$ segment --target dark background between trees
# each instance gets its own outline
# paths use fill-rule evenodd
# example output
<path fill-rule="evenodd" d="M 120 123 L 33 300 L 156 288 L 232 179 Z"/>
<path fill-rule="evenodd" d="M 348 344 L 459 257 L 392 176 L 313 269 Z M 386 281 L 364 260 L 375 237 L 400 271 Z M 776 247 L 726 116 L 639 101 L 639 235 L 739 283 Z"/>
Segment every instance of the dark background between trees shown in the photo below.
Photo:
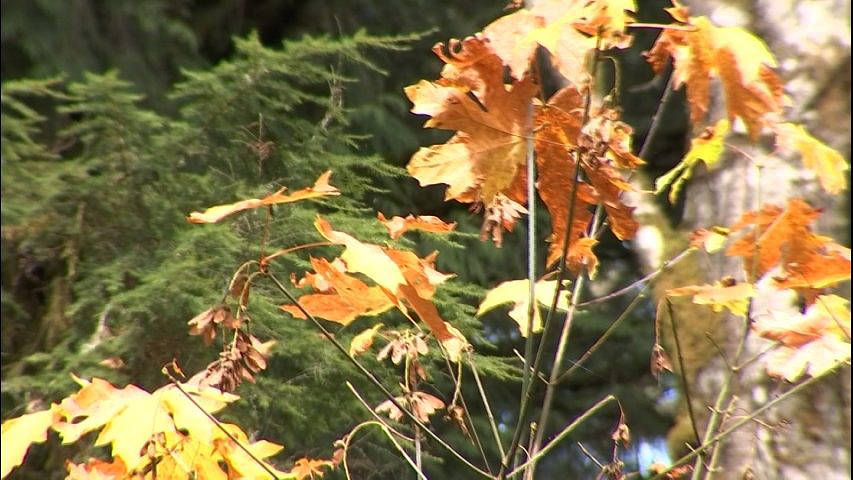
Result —
<path fill-rule="evenodd" d="M 69 373 L 152 389 L 164 384 L 159 368 L 174 357 L 191 373 L 215 359 L 216 349 L 187 334 L 186 320 L 219 300 L 234 268 L 257 254 L 264 218 L 252 212 L 215 226 L 189 225 L 183 217 L 192 210 L 268 193 L 281 186 L 301 188 L 329 167 L 342 198 L 275 210 L 269 250 L 317 240 L 311 223 L 318 212 L 363 240 L 388 241 L 374 215 L 429 214 L 459 222 L 459 233 L 446 238 L 417 234 L 400 242 L 423 254 L 439 248 L 438 268 L 458 276 L 439 298 L 440 311 L 474 341 L 500 423 L 512 432 L 520 382 L 512 351 L 523 343 L 502 310 L 475 321 L 472 314 L 485 289 L 525 275 L 524 226 L 508 237 L 502 250 L 478 240 L 479 218 L 458 205 L 443 202 L 441 188 L 422 188 L 401 169 L 418 146 L 436 143 L 442 134 L 420 129 L 423 119 L 409 113 L 402 87 L 437 75 L 441 64 L 429 50 L 435 42 L 472 34 L 502 13 L 502 2 L 270 1 L 3 1 L 2 5 L 3 156 L 2 161 L 2 418 L 46 406 L 74 390 Z M 260 437 L 285 444 L 282 465 L 304 455 L 328 456 L 335 440 L 368 415 L 342 385 L 349 379 L 375 404 L 381 399 L 307 324 L 275 310 L 285 300 L 264 287 L 254 290 L 250 309 L 257 336 L 279 340 L 267 370 L 237 391 L 243 398 L 222 415 Z M 608 392 L 617 395 L 625 408 L 636 446 L 624 459 L 636 470 L 640 445 L 660 444 L 671 424 L 672 378 L 655 381 L 648 372 L 654 308 L 643 307 L 560 392 L 554 423 L 564 424 Z M 624 79 L 622 105 L 640 146 L 664 86 L 638 55 L 654 41 L 655 31 L 639 31 L 634 49 L 620 56 Z M 358 479 L 410 475 L 384 439 L 367 434 L 351 453 Z M 686 119 L 677 94 L 649 157 L 649 174 L 657 175 L 675 164 L 684 150 Z M 25 465 L 10 478 L 63 478 L 63 458 L 83 459 L 99 452 L 77 446 L 61 447 L 54 436 L 46 445 L 34 447 Z M 603 241 L 600 283 L 590 294 L 600 295 L 639 276 L 639 266 L 626 247 L 611 237 Z M 626 304 L 621 300 L 579 314 L 569 358 L 578 358 Z M 570 478 L 592 477 L 598 469 L 569 442 L 541 465 L 543 479 L 564 471 Z M 602 416 L 589 423 L 577 436 L 601 460 L 609 457 L 609 435 L 618 418 Z M 448 400 L 453 390 L 439 358 L 431 357 L 433 393 Z M 446 458 L 427 457 L 426 469 L 438 478 L 463 478 L 465 474 Z M 665 22 L 661 3 L 641 2 L 640 21 Z M 282 275 L 307 269 L 307 261 L 293 257 L 278 264 Z M 337 333 L 345 341 L 369 324 L 359 321 Z M 328 98 L 342 75 L 343 109 Z M 365 363 L 394 382 L 393 370 L 367 358 Z M 12 108 L 12 98 L 28 105 L 43 121 Z M 445 435 L 460 436 L 449 423 L 436 418 L 435 427 Z M 127 367 L 110 369 L 98 362 L 117 355 Z M 351 37 L 363 29 L 370 35 L 407 37 L 371 39 Z M 272 141 L 267 157 L 250 147 Z M 24 79 L 58 79 L 47 87 Z M 474 408 L 477 425 L 486 427 L 481 409 Z M 281 70 L 261 79 L 264 66 Z M 263 131 L 258 139 L 258 115 L 263 114 Z M 332 118 L 325 130 L 319 126 L 324 117 Z"/>

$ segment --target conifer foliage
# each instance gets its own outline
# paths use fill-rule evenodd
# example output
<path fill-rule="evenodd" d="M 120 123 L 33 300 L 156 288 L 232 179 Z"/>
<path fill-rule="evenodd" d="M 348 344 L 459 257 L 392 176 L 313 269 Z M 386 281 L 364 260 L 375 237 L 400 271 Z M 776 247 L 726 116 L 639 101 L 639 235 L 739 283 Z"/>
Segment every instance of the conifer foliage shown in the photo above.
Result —
<path fill-rule="evenodd" d="M 63 344 L 80 361 L 61 368 L 44 359 L 20 358 L 20 368 L 37 361 L 55 373 L 73 373 L 115 343 L 143 335 L 147 328 L 162 328 L 203 338 L 193 349 L 201 357 L 207 344 L 219 347 L 218 357 L 205 366 L 188 355 L 176 362 L 179 345 L 141 345 L 149 369 L 158 360 L 167 384 L 142 375 L 122 389 L 101 378 L 74 378 L 80 390 L 61 400 L 46 388 L 38 400 L 51 404 L 3 422 L 2 477 L 24 462 L 30 444 L 44 442 L 52 430 L 67 444 L 98 430 L 95 446 L 111 446 L 110 455 L 66 462 L 68 478 L 318 478 L 335 469 L 351 478 L 350 452 L 365 427 L 380 430 L 416 475 L 426 478 L 425 451 L 459 464 L 471 478 L 534 478 L 538 462 L 592 416 L 613 417 L 613 457 L 601 465 L 600 477 L 625 479 L 623 452 L 630 444 L 630 424 L 616 395 L 606 395 L 559 430 L 548 422 L 557 384 L 577 367 L 562 367 L 573 321 L 598 270 L 597 244 L 606 228 L 619 240 L 632 240 L 641 226 L 625 194 L 650 195 L 668 190 L 673 201 L 699 161 L 714 169 L 727 137 L 739 129 L 752 141 L 769 134 L 783 147 L 798 152 L 829 194 L 846 188 L 844 158 L 803 129 L 784 120 L 784 84 L 774 71 L 775 60 L 762 41 L 745 30 L 720 28 L 674 1 L 667 25 L 637 25 L 634 1 L 545 1 L 503 16 L 471 36 L 432 48 L 444 65 L 437 81 L 422 80 L 404 89 L 415 114 L 428 116 L 425 126 L 454 132 L 447 142 L 419 149 L 406 168 L 421 185 L 446 184 L 445 200 L 468 204 L 483 215 L 479 237 L 497 244 L 524 218 L 534 227 L 537 194 L 551 217 L 544 274 L 506 282 L 481 296 L 476 314 L 452 273 L 438 270 L 435 256 L 414 253 L 407 235 L 455 236 L 454 225 L 432 216 L 379 217 L 362 203 L 376 189 L 355 179 L 403 173 L 375 159 L 352 154 L 358 138 L 346 133 L 347 113 L 339 93 L 347 77 L 316 62 L 324 56 L 377 69 L 361 52 L 368 47 L 397 49 L 405 39 L 376 38 L 362 33 L 336 41 L 309 38 L 268 50 L 253 36 L 238 40 L 236 58 L 205 72 L 188 72 L 172 94 L 182 110 L 176 119 L 135 107 L 138 99 L 115 72 L 87 77 L 84 83 L 24 82 L 4 86 L 4 167 L 23 180 L 42 173 L 52 186 L 40 205 L 76 205 L 75 211 L 4 211 L 4 242 L 29 242 L 41 250 L 62 249 L 66 274 L 56 293 L 77 319 L 101 315 L 94 338 L 39 339 Z M 743 276 L 669 290 L 663 302 L 672 316 L 676 296 L 751 320 L 750 332 L 772 344 L 762 361 L 770 378 L 798 383 L 765 408 L 851 362 L 849 302 L 827 290 L 850 278 L 850 249 L 811 230 L 819 211 L 796 197 L 785 206 L 763 205 L 734 224 L 698 231 L 682 256 L 721 250 L 743 262 Z M 286 468 L 272 458 L 283 448 L 212 415 L 237 399 L 244 382 L 259 382 L 281 401 L 309 401 L 309 392 L 264 380 L 275 358 L 312 350 L 339 359 L 338 372 L 321 374 L 357 399 L 351 414 L 363 420 L 337 440 L 332 454 L 291 459 Z M 657 181 L 656 192 L 641 192 L 630 179 L 645 164 L 631 146 L 632 129 L 620 119 L 618 84 L 600 96 L 593 87 L 606 51 L 630 47 L 632 28 L 656 28 L 662 32 L 646 58 L 656 73 L 672 61 L 675 88 L 686 86 L 691 121 L 698 134 L 680 166 Z M 487 343 L 474 317 L 507 304 L 525 342 L 521 398 L 510 433 L 500 433 L 479 378 L 475 349 Z M 42 94 L 62 103 L 56 111 L 77 117 L 60 134 L 70 145 L 52 153 L 33 139 L 40 116 L 18 100 L 21 93 Z M 653 474 L 668 479 L 704 468 L 703 457 L 732 431 L 713 417 L 694 452 Z M 535 52 L 545 52 L 566 86 L 546 93 Z M 127 253 L 177 238 L 175 254 L 139 261 Z M 710 82 L 722 82 L 727 118 L 708 118 Z M 653 376 L 672 366 L 657 339 L 649 345 Z M 7 183 L 4 173 L 3 193 L 25 195 L 25 183 Z M 314 428 L 341 432 L 318 410 Z M 767 292 L 785 296 L 790 306 L 758 301 Z M 20 398 L 33 377 L 3 388 Z M 151 297 L 144 311 L 123 308 L 141 296 Z M 481 404 L 466 404 L 462 391 L 477 388 Z M 450 378 L 448 391 L 437 391 L 431 377 Z M 462 434 L 451 436 L 437 426 L 440 417 Z M 545 349 L 557 328 L 562 329 L 555 351 Z M 485 411 L 488 422 L 473 422 L 473 409 Z M 106 305 L 88 293 L 97 288 L 109 299 Z M 3 309 L 20 308 L 11 293 Z M 476 444 L 482 459 L 463 453 Z M 316 88 L 325 83 L 332 86 L 330 96 Z M 535 391 L 544 383 L 541 405 Z M 469 370 L 476 382 L 462 381 Z M 748 422 L 762 412 L 746 412 Z"/>

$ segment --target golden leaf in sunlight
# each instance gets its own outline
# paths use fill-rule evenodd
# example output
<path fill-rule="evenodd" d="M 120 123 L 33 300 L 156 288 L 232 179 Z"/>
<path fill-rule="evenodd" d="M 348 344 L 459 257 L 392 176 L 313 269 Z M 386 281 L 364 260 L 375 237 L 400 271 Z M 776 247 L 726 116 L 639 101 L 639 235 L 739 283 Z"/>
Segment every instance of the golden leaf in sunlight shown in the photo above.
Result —
<path fill-rule="evenodd" d="M 488 291 L 479 307 L 476 315 L 480 316 L 501 305 L 508 303 L 514 303 L 509 315 L 518 325 L 522 336 L 527 337 L 529 312 L 529 280 L 515 280 L 504 282 Z M 538 304 L 549 308 L 553 299 L 557 285 L 556 280 L 540 280 L 536 282 L 535 295 Z M 564 287 L 560 293 L 556 309 L 564 311 L 568 310 L 570 293 Z M 543 327 L 543 322 L 538 305 L 533 310 L 533 318 L 532 333 L 539 333 Z"/>
<path fill-rule="evenodd" d="M 830 194 L 839 194 L 847 188 L 847 177 L 846 173 L 849 169 L 849 165 L 841 154 L 813 137 L 803 126 L 789 123 L 783 123 L 776 126 L 777 142 L 779 146 L 788 150 L 799 152 L 805 167 L 815 173 L 823 189 Z"/>
<path fill-rule="evenodd" d="M 746 316 L 750 298 L 755 295 L 755 287 L 749 283 L 735 283 L 733 279 L 727 279 L 716 282 L 712 285 L 690 286 L 667 290 L 667 296 L 693 296 L 693 303 L 711 306 L 715 312 L 721 312 L 724 308 L 729 310 L 732 314 L 739 316 Z"/>
<path fill-rule="evenodd" d="M 30 446 L 34 443 L 46 442 L 48 429 L 52 426 L 55 421 L 54 411 L 51 409 L 28 414 L 2 422 L 2 432 L 3 444 L 0 469 L 0 478 L 3 478 L 22 463 Z"/>
<path fill-rule="evenodd" d="M 691 141 L 691 148 L 679 164 L 665 174 L 657 178 L 655 182 L 655 195 L 662 193 L 666 188 L 670 187 L 669 199 L 670 203 L 675 203 L 684 183 L 692 176 L 693 170 L 700 162 L 705 164 L 708 169 L 716 168 L 723 150 L 725 137 L 729 130 L 729 120 L 723 119 L 716 123 L 713 128 L 709 127 L 701 134 Z"/>

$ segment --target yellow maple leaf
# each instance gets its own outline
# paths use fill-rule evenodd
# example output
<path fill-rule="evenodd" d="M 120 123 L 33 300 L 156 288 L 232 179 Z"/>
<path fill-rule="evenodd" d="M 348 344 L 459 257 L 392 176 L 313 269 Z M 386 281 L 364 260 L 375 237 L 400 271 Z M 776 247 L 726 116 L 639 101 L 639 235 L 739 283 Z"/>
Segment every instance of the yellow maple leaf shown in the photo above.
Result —
<path fill-rule="evenodd" d="M 749 301 L 756 293 L 754 286 L 749 283 L 733 283 L 733 281 L 717 281 L 713 285 L 689 286 L 667 290 L 667 296 L 693 296 L 693 303 L 711 306 L 715 312 L 720 312 L 725 308 L 735 315 L 745 317 L 748 309 Z"/>
<path fill-rule="evenodd" d="M 2 423 L 2 434 L 3 442 L 2 455 L 0 455 L 0 478 L 4 478 L 16 467 L 22 463 L 30 446 L 34 443 L 41 443 L 47 440 L 47 431 L 55 422 L 54 412 L 50 409 L 25 415 L 7 420 Z"/>
<path fill-rule="evenodd" d="M 675 203 L 682 186 L 692 175 L 693 169 L 702 161 L 710 170 L 717 166 L 724 147 L 724 139 L 729 130 L 729 120 L 723 119 L 716 123 L 714 127 L 706 129 L 702 134 L 691 141 L 691 148 L 679 164 L 662 176 L 657 178 L 655 182 L 655 194 L 661 194 L 667 187 L 671 187 L 668 198 L 671 203 Z"/>
<path fill-rule="evenodd" d="M 375 335 L 384 325 L 380 323 L 364 330 L 355 336 L 350 343 L 349 355 L 354 357 L 355 356 L 365 352 L 372 346 Z"/>
<path fill-rule="evenodd" d="M 503 282 L 488 292 L 479 307 L 476 315 L 480 316 L 501 305 L 508 303 L 514 303 L 513 307 L 509 313 L 510 317 L 518 324 L 521 335 L 526 337 L 528 329 L 529 287 L 529 279 Z M 556 280 L 547 281 L 541 280 L 536 282 L 535 295 L 538 304 L 550 307 L 557 285 Z M 560 293 L 557 305 L 557 309 L 565 311 L 569 308 L 569 293 L 564 287 Z M 537 333 L 543 329 L 541 314 L 537 305 L 534 309 L 532 332 Z"/>
<path fill-rule="evenodd" d="M 776 126 L 777 143 L 782 147 L 800 154 L 805 167 L 815 172 L 822 187 L 827 193 L 837 194 L 846 189 L 847 184 L 845 172 L 849 170 L 849 166 L 841 154 L 813 137 L 803 126 L 789 123 L 783 123 Z"/>

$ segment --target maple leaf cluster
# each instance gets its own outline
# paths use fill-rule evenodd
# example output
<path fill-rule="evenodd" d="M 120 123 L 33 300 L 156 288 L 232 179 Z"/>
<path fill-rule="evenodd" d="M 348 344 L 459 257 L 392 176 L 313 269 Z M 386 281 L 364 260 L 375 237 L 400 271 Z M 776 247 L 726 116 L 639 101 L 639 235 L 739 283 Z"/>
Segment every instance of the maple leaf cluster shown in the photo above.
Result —
<path fill-rule="evenodd" d="M 816 376 L 850 360 L 850 332 L 851 316 L 847 300 L 835 295 L 826 294 L 826 290 L 850 279 L 851 262 L 849 249 L 813 232 L 811 225 L 821 213 L 801 199 L 794 198 L 784 207 L 768 205 L 759 210 L 745 213 L 731 229 L 716 229 L 720 236 L 741 235 L 732 241 L 725 254 L 742 258 L 746 280 L 739 282 L 730 277 L 710 285 L 681 287 L 667 291 L 668 296 L 692 295 L 694 303 L 708 305 L 718 312 L 726 309 L 738 316 L 751 316 L 752 328 L 760 337 L 776 342 L 778 349 L 767 356 L 766 364 L 769 375 L 794 382 L 805 373 Z M 712 232 L 706 230 L 695 235 L 696 246 L 703 245 Z M 772 298 L 766 306 L 749 308 L 750 302 L 762 297 Z M 792 305 L 801 300 L 806 304 L 805 314 Z"/>
<path fill-rule="evenodd" d="M 67 461 L 68 480 L 117 480 L 129 478 L 179 480 L 198 478 L 229 480 L 235 479 L 302 479 L 322 476 L 321 466 L 334 467 L 338 463 L 324 460 L 299 459 L 290 471 L 283 471 L 264 460 L 280 452 L 284 447 L 265 440 L 253 441 L 237 426 L 232 424 L 215 424 L 208 416 L 240 398 L 214 388 L 187 383 L 167 385 L 151 393 L 132 385 L 119 389 L 104 380 L 95 378 L 90 381 L 74 377 L 81 389 L 48 409 L 5 421 L 2 426 L 4 443 L 0 478 L 22 463 L 30 445 L 46 441 L 49 429 L 57 432 L 65 444 L 73 442 L 89 432 L 100 431 L 95 442 L 95 446 L 112 446 L 112 461 L 108 462 L 94 458 L 78 464 Z"/>
<path fill-rule="evenodd" d="M 334 230 L 326 220 L 318 217 L 314 225 L 320 234 L 331 243 L 346 247 L 342 255 L 331 262 L 323 259 L 312 258 L 311 263 L 315 271 L 298 280 L 294 276 L 293 281 L 296 286 L 312 288 L 316 293 L 303 295 L 298 300 L 299 305 L 282 305 L 281 309 L 298 318 L 307 318 L 305 313 L 347 326 L 358 317 L 377 315 L 395 307 L 405 316 L 411 319 L 410 309 L 428 326 L 433 336 L 444 345 L 453 361 L 457 361 L 461 353 L 468 345 L 463 334 L 442 319 L 432 300 L 438 286 L 452 276 L 438 272 L 434 267 L 435 253 L 422 259 L 411 252 L 362 242 L 346 233 Z M 369 286 L 353 274 L 362 274 L 377 284 Z M 367 334 L 361 339 L 366 343 L 369 335 L 372 343 L 372 334 Z M 433 221 L 423 221 L 433 228 L 437 224 Z M 450 227 L 445 225 L 440 231 L 449 231 Z M 353 352 L 367 348 L 355 346 Z"/>
<path fill-rule="evenodd" d="M 774 135 L 778 150 L 799 154 L 805 167 L 815 172 L 821 186 L 829 194 L 838 194 L 846 188 L 846 171 L 850 168 L 840 153 L 827 146 L 809 134 L 803 126 L 782 121 L 784 110 L 792 102 L 784 93 L 784 84 L 775 70 L 777 61 L 764 42 L 745 29 L 729 27 L 717 27 L 706 17 L 691 17 L 687 7 L 673 0 L 673 7 L 666 9 L 677 23 L 663 31 L 645 56 L 655 73 L 662 72 L 670 60 L 673 64 L 673 83 L 675 88 L 686 87 L 691 123 L 695 126 L 702 126 L 707 119 L 711 97 L 712 80 L 721 81 L 725 96 L 727 118 L 718 121 L 713 127 L 709 127 L 693 140 L 690 152 L 676 167 L 656 181 L 656 194 L 671 185 L 670 200 L 674 203 L 683 182 L 688 178 L 696 164 L 703 162 L 710 168 L 716 167 L 722 150 L 724 137 L 735 120 L 742 121 L 751 140 L 756 141 L 762 133 L 768 130 Z"/>
<path fill-rule="evenodd" d="M 626 48 L 632 39 L 625 31 L 635 7 L 633 2 L 568 2 L 546 1 L 499 18 L 475 36 L 436 45 L 432 50 L 445 64 L 438 81 L 422 81 L 405 89 L 416 113 L 431 116 L 424 126 L 456 131 L 446 143 L 418 150 L 406 168 L 422 185 L 447 184 L 446 199 L 472 204 L 485 213 L 481 235 L 485 240 L 490 234 L 498 246 L 502 240 L 502 230 L 512 230 L 516 220 L 526 213 L 528 144 L 532 143 L 536 158 L 538 191 L 551 216 L 552 231 L 548 263 L 553 265 L 560 257 L 563 237 L 570 235 L 569 267 L 576 272 L 585 266 L 594 271 L 596 260 L 592 250 L 596 240 L 585 238 L 593 207 L 601 204 L 607 212 L 614 235 L 623 240 L 632 239 L 638 227 L 630 207 L 622 203 L 621 194 L 632 189 L 618 170 L 635 168 L 643 162 L 631 153 L 630 140 L 631 128 L 619 120 L 618 112 L 604 105 L 593 108 L 585 122 L 583 92 L 588 92 L 587 60 L 595 49 Z M 537 48 L 544 48 L 569 84 L 546 99 L 537 97 L 542 91 L 531 67 Z M 578 166 L 585 172 L 573 200 L 569 199 Z M 503 82 L 507 71 L 511 82 Z"/>

